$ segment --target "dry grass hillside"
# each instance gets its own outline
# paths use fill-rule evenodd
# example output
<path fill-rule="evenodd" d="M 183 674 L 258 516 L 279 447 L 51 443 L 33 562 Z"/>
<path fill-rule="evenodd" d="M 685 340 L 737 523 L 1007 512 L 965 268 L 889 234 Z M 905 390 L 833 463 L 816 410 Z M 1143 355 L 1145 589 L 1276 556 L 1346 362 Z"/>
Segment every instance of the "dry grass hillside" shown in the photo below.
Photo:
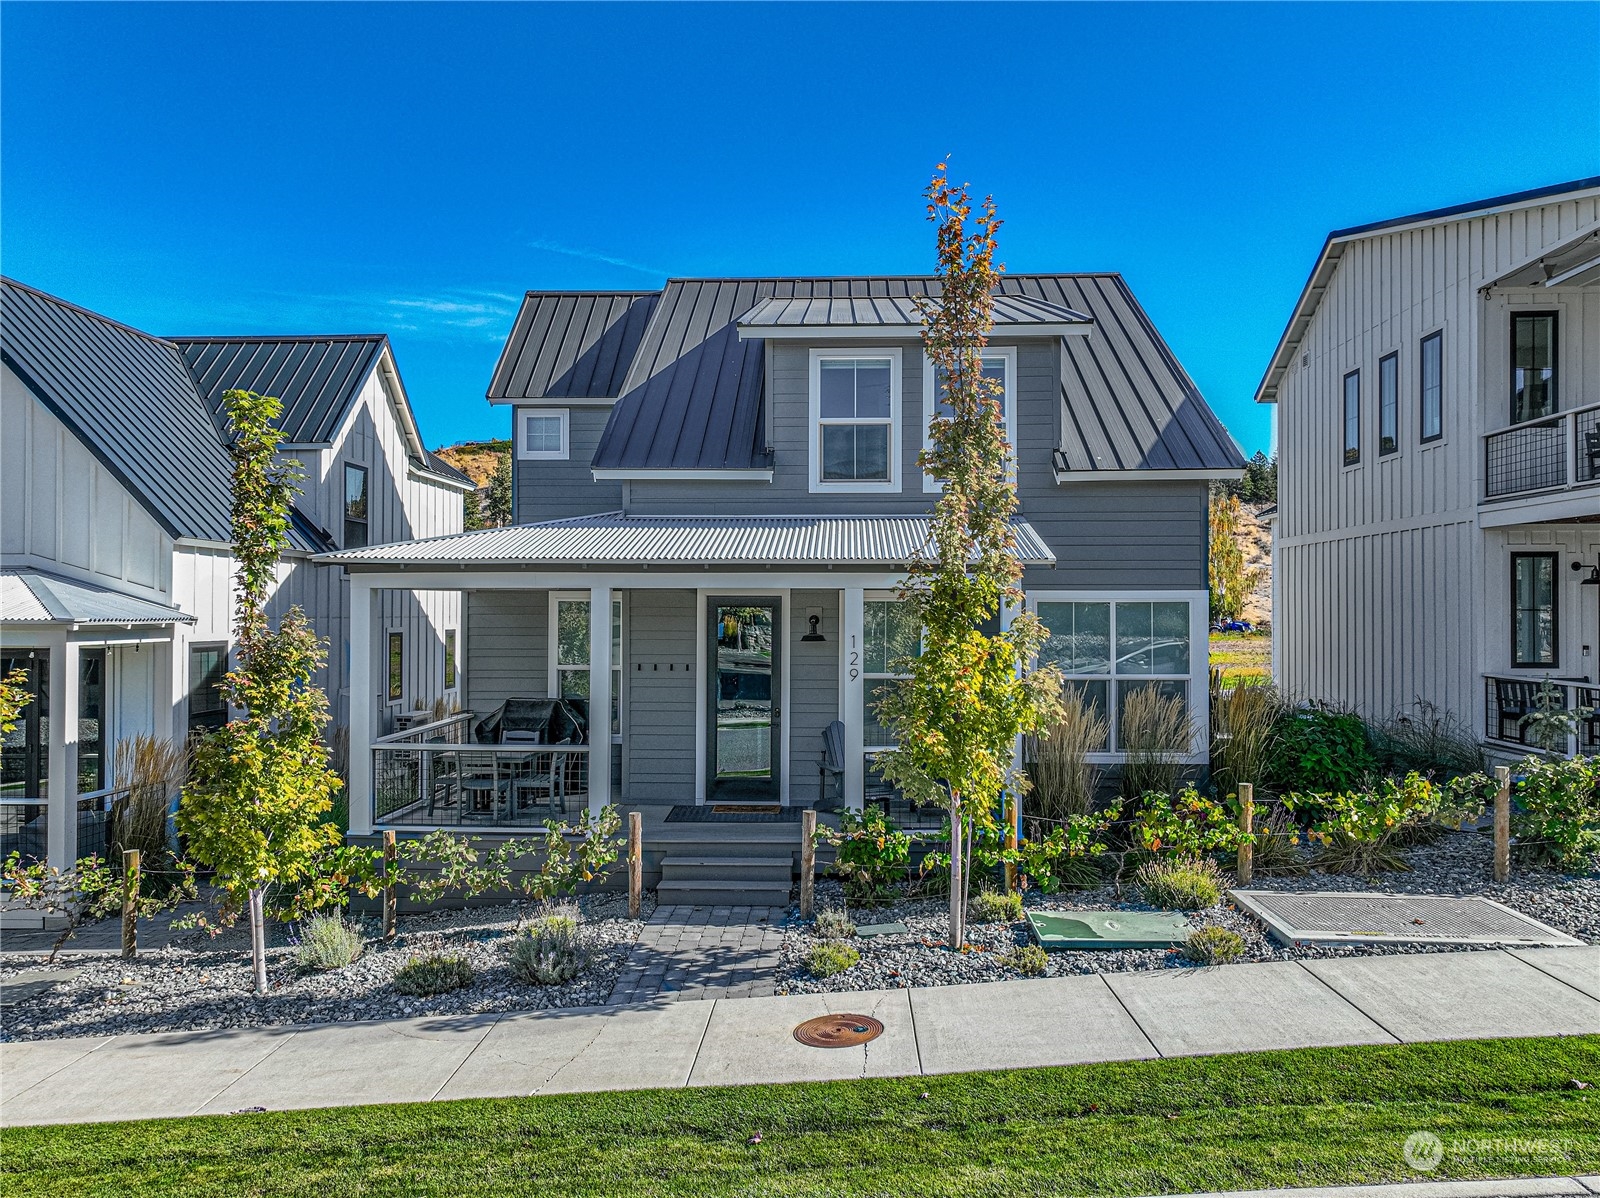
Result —
<path fill-rule="evenodd" d="M 511 449 L 510 440 L 490 440 L 478 442 L 467 442 L 435 450 L 438 456 L 473 479 L 479 488 L 487 487 L 496 467 L 500 460 L 509 456 Z"/>
<path fill-rule="evenodd" d="M 1256 625 L 1270 624 L 1272 619 L 1271 600 L 1271 530 L 1263 515 L 1275 509 L 1276 504 L 1256 503 L 1243 503 L 1241 507 L 1241 518 L 1238 539 L 1243 553 L 1246 569 L 1259 572 L 1257 583 L 1245 604 L 1243 618 Z"/>

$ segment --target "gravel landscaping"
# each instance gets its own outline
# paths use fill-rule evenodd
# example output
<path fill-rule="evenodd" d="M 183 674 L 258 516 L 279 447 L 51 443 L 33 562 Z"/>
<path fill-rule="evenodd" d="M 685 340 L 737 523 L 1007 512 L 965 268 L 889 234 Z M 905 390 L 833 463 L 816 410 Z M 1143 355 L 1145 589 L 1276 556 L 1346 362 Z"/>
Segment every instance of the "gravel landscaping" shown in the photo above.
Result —
<path fill-rule="evenodd" d="M 786 930 L 777 977 L 777 992 L 790 994 L 996 981 L 1023 976 L 1005 961 L 1008 950 L 1032 941 L 1025 924 L 968 924 L 969 952 L 951 955 L 942 946 L 948 927 L 948 905 L 945 899 L 909 899 L 884 908 L 850 910 L 857 924 L 905 923 L 908 933 L 848 940 L 861 953 L 861 963 L 823 980 L 812 975 L 805 961 L 818 939 L 793 910 Z M 1577 876 L 1521 870 L 1506 885 L 1493 883 L 1491 873 L 1492 838 L 1482 832 L 1455 832 L 1406 852 L 1412 870 L 1365 877 L 1313 873 L 1292 877 L 1257 877 L 1249 888 L 1291 891 L 1363 891 L 1485 897 L 1590 943 L 1600 943 L 1600 873 Z M 1472 950 L 1472 946 L 1397 944 L 1283 947 L 1271 939 L 1255 917 L 1225 905 L 1185 916 L 1191 929 L 1214 923 L 1238 933 L 1246 945 L 1239 962 Z M 1177 949 L 1119 950 L 1052 951 L 1048 955 L 1048 976 L 1187 967 Z M 1126 883 L 1083 892 L 1025 896 L 1029 910 L 1154 910 L 1141 900 L 1136 886 Z M 841 884 L 828 880 L 817 885 L 817 909 L 844 906 Z"/>
<path fill-rule="evenodd" d="M 235 1028 L 589 1006 L 606 1002 L 621 965 L 644 923 L 626 918 L 626 896 L 603 894 L 581 898 L 580 940 L 591 955 L 588 966 L 570 984 L 534 987 L 515 979 L 508 964 L 508 948 L 528 908 L 477 908 L 403 917 L 393 943 L 369 939 L 361 956 L 347 968 L 310 974 L 297 967 L 295 948 L 286 942 L 268 949 L 270 996 L 258 999 L 252 992 L 247 930 L 239 926 L 214 939 L 196 932 L 129 962 L 116 957 L 62 957 L 57 964 L 77 971 L 46 992 L 4 1008 L 0 1040 L 10 1041 L 93 1035 Z M 397 970 L 413 957 L 437 953 L 467 957 L 476 976 L 469 987 L 429 999 L 401 995 L 390 983 Z M 43 969 L 43 957 L 15 955 L 0 961 L 0 982 Z"/>

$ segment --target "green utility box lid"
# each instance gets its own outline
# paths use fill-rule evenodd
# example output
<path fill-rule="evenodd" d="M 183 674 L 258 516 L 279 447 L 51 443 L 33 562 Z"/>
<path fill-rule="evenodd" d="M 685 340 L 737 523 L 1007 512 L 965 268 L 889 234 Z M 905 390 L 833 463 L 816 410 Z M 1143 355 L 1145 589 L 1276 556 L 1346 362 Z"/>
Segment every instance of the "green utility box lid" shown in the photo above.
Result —
<path fill-rule="evenodd" d="M 1123 911 L 1081 911 L 1069 913 L 1029 912 L 1028 919 L 1039 942 L 1046 949 L 1115 949 L 1149 947 L 1168 947 L 1184 943 L 1190 930 L 1183 916 L 1156 913 Z"/>

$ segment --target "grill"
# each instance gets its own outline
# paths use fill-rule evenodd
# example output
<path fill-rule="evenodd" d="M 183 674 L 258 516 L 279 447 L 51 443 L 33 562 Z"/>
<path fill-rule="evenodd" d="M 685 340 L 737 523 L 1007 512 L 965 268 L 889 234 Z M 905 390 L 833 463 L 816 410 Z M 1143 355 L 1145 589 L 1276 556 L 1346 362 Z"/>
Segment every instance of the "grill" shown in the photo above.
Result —
<path fill-rule="evenodd" d="M 1582 941 L 1489 900 L 1467 897 L 1394 895 L 1360 892 L 1285 893 L 1264 891 L 1232 891 L 1231 898 L 1241 908 L 1261 919 L 1280 943 L 1309 942 L 1353 944 L 1382 942 L 1530 946 L 1581 946 Z"/>
<path fill-rule="evenodd" d="M 822 1048 L 842 1048 L 858 1046 L 877 1038 L 884 1031 L 884 1025 L 875 1018 L 857 1014 L 841 1013 L 818 1017 L 804 1021 L 794 1029 L 794 1038 L 803 1045 Z"/>

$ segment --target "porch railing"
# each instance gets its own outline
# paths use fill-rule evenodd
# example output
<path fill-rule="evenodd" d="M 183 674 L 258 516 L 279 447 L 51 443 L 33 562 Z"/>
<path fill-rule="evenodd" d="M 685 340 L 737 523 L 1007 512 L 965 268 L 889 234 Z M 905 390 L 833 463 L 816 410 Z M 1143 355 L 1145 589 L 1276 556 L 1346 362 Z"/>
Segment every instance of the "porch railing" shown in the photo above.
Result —
<path fill-rule="evenodd" d="M 382 738 L 373 744 L 374 822 L 383 827 L 436 827 L 527 828 L 588 805 L 589 746 L 585 744 L 473 743 L 470 736 L 477 716 L 466 712 Z"/>
<path fill-rule="evenodd" d="M 48 803 L 43 799 L 28 797 L 0 797 L 0 862 L 16 851 L 24 863 L 46 859 L 48 850 Z M 92 855 L 104 857 L 107 850 L 107 831 L 112 804 L 127 794 L 127 787 L 112 787 L 81 795 L 77 799 L 77 857 L 82 858 Z"/>
<path fill-rule="evenodd" d="M 1543 748 L 1534 737 L 1534 724 L 1526 717 L 1538 711 L 1539 692 L 1547 680 L 1542 678 L 1486 676 L 1486 737 L 1493 742 L 1536 749 Z M 1552 678 L 1547 681 L 1559 691 L 1561 710 L 1600 709 L 1600 685 L 1577 681 Z M 1582 754 L 1586 756 L 1600 752 L 1600 711 L 1580 721 L 1574 734 L 1567 738 L 1567 755 Z"/>
<path fill-rule="evenodd" d="M 1566 489 L 1600 483 L 1600 402 L 1542 419 L 1522 423 L 1485 435 L 1485 498 L 1490 500 L 1525 494 Z"/>

